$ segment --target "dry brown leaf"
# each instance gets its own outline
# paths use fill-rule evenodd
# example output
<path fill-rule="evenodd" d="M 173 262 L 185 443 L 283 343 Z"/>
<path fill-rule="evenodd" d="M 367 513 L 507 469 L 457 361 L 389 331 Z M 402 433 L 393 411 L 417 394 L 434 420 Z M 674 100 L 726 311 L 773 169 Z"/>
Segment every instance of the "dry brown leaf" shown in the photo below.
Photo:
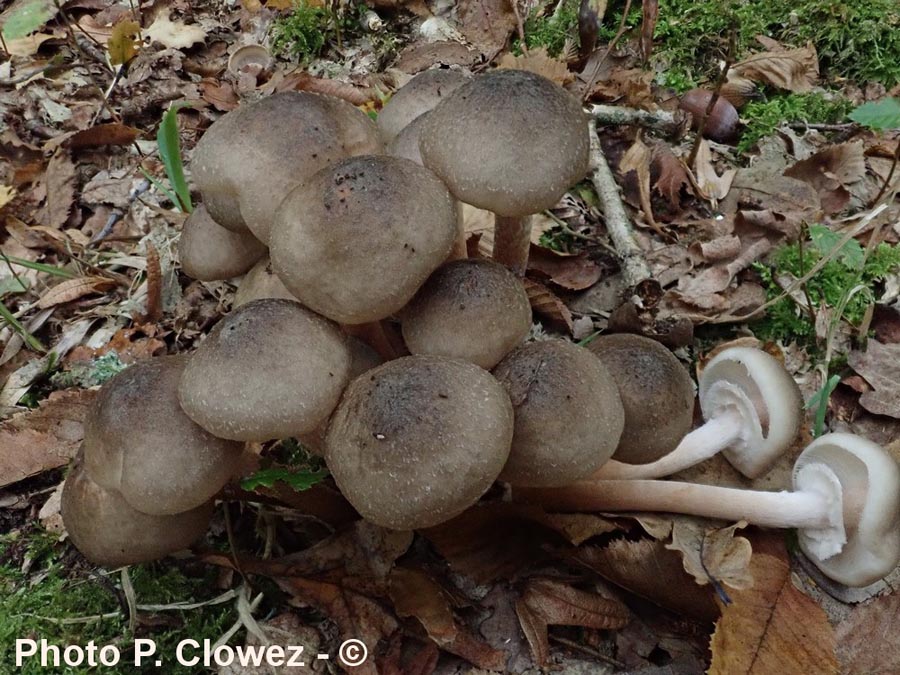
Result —
<path fill-rule="evenodd" d="M 239 99 L 233 88 L 230 84 L 220 82 L 210 79 L 205 79 L 198 84 L 201 93 L 201 97 L 212 105 L 219 111 L 227 112 L 232 110 L 239 106 Z"/>
<path fill-rule="evenodd" d="M 868 341 L 866 351 L 852 351 L 848 359 L 849 365 L 871 385 L 874 390 L 862 394 L 859 401 L 860 405 L 871 413 L 900 419 L 900 343 L 884 344 L 872 339 Z"/>
<path fill-rule="evenodd" d="M 46 203 L 39 216 L 40 221 L 45 225 L 58 229 L 65 225 L 75 199 L 75 186 L 77 171 L 67 152 L 59 149 L 54 154 L 49 161 L 42 182 L 46 191 Z"/>
<path fill-rule="evenodd" d="M 794 49 L 762 52 L 751 56 L 733 65 L 731 69 L 735 77 L 740 77 L 797 93 L 809 91 L 818 80 L 818 58 L 814 47 L 811 44 L 805 47 Z"/>
<path fill-rule="evenodd" d="M 802 181 L 784 176 L 774 176 L 760 177 L 742 168 L 734 178 L 731 191 L 722 207 L 723 212 L 737 211 L 734 227 L 767 235 L 785 236 L 791 241 L 799 236 L 802 224 L 820 221 L 822 214 L 817 191 Z"/>
<path fill-rule="evenodd" d="M 782 533 L 757 531 L 750 537 L 754 551 L 750 566 L 754 581 L 754 588 L 730 592 L 732 603 L 724 607 L 711 641 L 712 661 L 708 674 L 713 675 L 791 675 L 830 674 L 838 672 L 834 632 L 823 609 L 810 598 L 799 591 L 792 585 L 790 567 Z"/>
<path fill-rule="evenodd" d="M 290 658 L 290 648 L 302 647 L 302 660 L 306 665 L 302 667 L 267 665 L 242 665 L 236 660 L 227 666 L 220 666 L 215 675 L 291 675 L 295 673 L 326 673 L 326 661 L 316 659 L 316 654 L 324 651 L 319 633 L 314 627 L 304 624 L 297 615 L 290 612 L 284 612 L 270 619 L 258 622 L 258 628 L 266 639 L 267 645 L 278 645 L 285 649 L 285 654 Z M 260 646 L 264 644 L 260 636 L 248 629 L 245 641 L 246 646 Z"/>
<path fill-rule="evenodd" d="M 78 132 L 66 139 L 64 145 L 73 149 L 114 145 L 129 145 L 136 140 L 141 133 L 140 130 L 120 123 L 110 123 L 106 124 L 100 124 Z"/>
<path fill-rule="evenodd" d="M 527 637 L 536 664 L 543 667 L 549 660 L 549 644 L 547 630 L 548 625 L 563 625 L 608 630 L 615 630 L 626 626 L 631 616 L 627 608 L 621 602 L 605 598 L 595 593 L 579 590 L 559 581 L 547 579 L 534 579 L 529 581 L 516 607 L 523 631 Z"/>
<path fill-rule="evenodd" d="M 679 211 L 681 207 L 681 189 L 690 187 L 690 178 L 683 162 L 673 154 L 668 145 L 661 143 L 657 143 L 652 146 L 652 157 L 651 170 L 658 176 L 653 184 L 653 189 L 666 200 L 673 211 Z"/>
<path fill-rule="evenodd" d="M 206 31 L 197 24 L 188 25 L 182 22 L 172 22 L 167 13 L 163 11 L 149 27 L 143 30 L 142 34 L 145 39 L 149 38 L 153 42 L 159 42 L 168 48 L 177 49 L 185 49 L 205 40 Z"/>
<path fill-rule="evenodd" d="M 564 85 L 574 81 L 574 75 L 568 68 L 565 62 L 549 56 L 546 47 L 541 47 L 530 50 L 527 55 L 515 55 L 508 52 L 503 55 L 496 67 L 503 69 L 512 69 L 528 71 L 538 74 L 560 85 Z"/>
<path fill-rule="evenodd" d="M 751 559 L 752 549 L 750 542 L 745 537 L 735 536 L 736 530 L 745 527 L 747 523 L 740 523 L 725 527 L 711 527 L 699 520 L 686 518 L 676 518 L 673 525 L 672 542 L 665 547 L 682 553 L 684 570 L 692 575 L 698 584 L 721 583 L 736 589 L 747 589 L 753 585 L 753 579 L 749 567 Z"/>
<path fill-rule="evenodd" d="M 894 675 L 900 671 L 900 631 L 896 630 L 900 622 L 900 593 L 894 592 L 888 595 L 881 596 L 854 608 L 847 617 L 836 626 L 837 649 L 844 675 Z"/>
<path fill-rule="evenodd" d="M 83 420 L 94 395 L 92 390 L 67 390 L 53 393 L 36 409 L 16 415 L 0 425 L 0 488 L 47 470 L 65 465 L 76 453 L 83 437 Z"/>
<path fill-rule="evenodd" d="M 623 178 L 630 170 L 636 173 L 639 190 L 641 209 L 649 225 L 659 232 L 660 229 L 654 218 L 650 197 L 650 169 L 651 153 L 649 148 L 638 136 L 630 147 L 621 158 L 618 169 Z"/>
<path fill-rule="evenodd" d="M 737 169 L 727 169 L 719 177 L 712 162 L 712 155 L 707 139 L 701 139 L 699 149 L 695 160 L 694 171 L 697 187 L 702 197 L 716 203 L 722 200 L 728 195 L 737 174 Z"/>
<path fill-rule="evenodd" d="M 361 88 L 351 84 L 329 79 L 316 77 L 304 72 L 298 72 L 286 76 L 276 87 L 276 91 L 307 91 L 341 98 L 356 106 L 362 106 L 374 100 L 376 95 L 373 89 Z"/>
<path fill-rule="evenodd" d="M 438 64 L 449 66 L 454 65 L 460 65 L 470 67 L 479 61 L 480 57 L 479 52 L 457 42 L 447 41 L 439 41 L 435 42 L 417 42 L 410 45 L 402 51 L 395 67 L 402 72 L 409 74 L 414 74 Z"/>
<path fill-rule="evenodd" d="M 620 103 L 629 107 L 644 109 L 654 109 L 656 105 L 652 90 L 653 74 L 652 70 L 615 68 L 610 74 L 608 78 L 596 83 L 588 100 L 602 100 Z"/>
<path fill-rule="evenodd" d="M 66 280 L 52 287 L 45 293 L 41 297 L 36 304 L 38 308 L 44 309 L 72 301 L 93 293 L 102 292 L 116 286 L 116 282 L 106 277 L 91 276 Z"/>
<path fill-rule="evenodd" d="M 166 350 L 166 344 L 161 338 L 160 330 L 153 324 L 118 330 L 105 346 L 95 349 L 81 345 L 74 348 L 66 360 L 66 364 L 87 361 L 110 352 L 115 352 L 123 363 L 131 363 L 163 354 Z"/>
<path fill-rule="evenodd" d="M 837 213 L 844 209 L 851 197 L 849 186 L 858 183 L 866 176 L 866 164 L 862 140 L 830 146 L 806 159 L 799 161 L 784 171 L 784 175 L 800 180 L 814 187 L 818 192 L 823 210 L 828 214 Z"/>
<path fill-rule="evenodd" d="M 509 37 L 516 28 L 516 19 L 509 0 L 461 0 L 457 10 L 460 23 L 460 31 L 467 40 L 475 46 L 484 54 L 494 56 L 505 45 Z"/>
<path fill-rule="evenodd" d="M 586 254 L 572 255 L 560 255 L 548 249 L 532 245 L 528 262 L 528 271 L 538 273 L 545 279 L 568 290 L 584 290 L 594 285 L 602 275 L 602 271 Z"/>
<path fill-rule="evenodd" d="M 554 294 L 545 286 L 525 277 L 523 284 L 534 312 L 548 322 L 557 329 L 564 330 L 571 334 L 574 327 L 571 313 L 563 301 Z"/>

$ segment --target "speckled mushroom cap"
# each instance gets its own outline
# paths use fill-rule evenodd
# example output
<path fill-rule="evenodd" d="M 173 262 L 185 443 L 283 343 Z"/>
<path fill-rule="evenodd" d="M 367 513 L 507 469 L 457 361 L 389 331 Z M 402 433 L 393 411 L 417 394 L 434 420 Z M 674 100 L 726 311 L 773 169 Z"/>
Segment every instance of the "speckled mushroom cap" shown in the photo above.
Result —
<path fill-rule="evenodd" d="M 245 304 L 221 320 L 212 330 L 191 358 L 181 378 L 179 393 L 181 405 L 187 416 L 218 437 L 247 441 L 261 441 L 299 436 L 314 429 L 325 420 L 334 408 L 349 378 L 351 358 L 345 337 L 333 323 L 292 301 L 277 299 L 262 299 Z"/>
<path fill-rule="evenodd" d="M 378 115 L 377 123 L 385 143 L 389 143 L 408 125 L 421 115 L 432 109 L 462 85 L 471 79 L 471 74 L 462 70 L 432 69 L 417 74 L 402 87 L 396 91 Z"/>
<path fill-rule="evenodd" d="M 467 259 L 445 263 L 431 275 L 402 313 L 402 330 L 404 339 L 411 353 L 445 356 L 468 361 L 487 369 L 493 368 L 502 358 L 527 337 L 532 323 L 531 306 L 521 281 L 505 266 L 484 259 Z"/>
<path fill-rule="evenodd" d="M 112 567 L 151 561 L 188 547 L 203 535 L 208 526 L 213 509 L 213 502 L 209 501 L 186 512 L 170 515 L 149 515 L 136 510 L 116 490 L 106 490 L 90 479 L 79 457 L 66 479 L 61 500 L 61 515 L 71 541 L 82 554 L 95 564 Z"/>
<path fill-rule="evenodd" d="M 214 123 L 197 144 L 191 166 L 195 182 L 213 219 L 223 227 L 234 230 L 249 228 L 260 241 L 267 243 L 273 215 L 282 198 L 293 188 L 321 169 L 345 157 L 381 152 L 382 144 L 377 127 L 364 113 L 341 99 L 303 92 L 281 92 L 230 112 Z"/>
<path fill-rule="evenodd" d="M 232 476 L 238 465 L 242 444 L 215 437 L 192 421 L 181 409 L 178 398 L 178 384 L 188 360 L 185 356 L 164 356 L 143 361 L 131 366 L 105 383 L 95 399 L 85 420 L 85 466 L 92 479 L 103 488 L 120 492 L 131 507 L 144 513 L 158 515 L 175 514 L 195 508 L 211 499 Z"/>
<path fill-rule="evenodd" d="M 390 156 L 403 158 L 412 161 L 421 166 L 425 166 L 419 148 L 420 133 L 429 114 L 426 112 L 418 117 L 401 130 L 387 145 L 385 153 Z"/>
<path fill-rule="evenodd" d="M 622 436 L 613 458 L 619 461 L 634 464 L 642 464 L 652 462 L 667 454 L 675 448 L 692 427 L 694 402 L 694 385 L 687 371 L 673 354 L 658 342 L 642 336 L 627 334 L 614 334 L 597 337 L 586 347 L 600 358 L 615 381 L 624 407 L 625 424 Z"/>
<path fill-rule="evenodd" d="M 236 309 L 242 305 L 257 299 L 277 298 L 296 301 L 295 297 L 290 293 L 272 269 L 270 257 L 266 255 L 251 268 L 239 283 L 234 298 L 232 308 Z"/>
<path fill-rule="evenodd" d="M 420 151 L 425 164 L 441 178 L 459 200 L 506 217 L 523 217 L 554 206 L 569 187 L 584 177 L 588 169 L 589 153 L 588 121 L 578 100 L 550 80 L 531 72 L 503 69 L 479 75 L 459 88 L 428 115 L 420 136 Z"/>
<path fill-rule="evenodd" d="M 277 211 L 272 233 L 270 253 L 274 269 L 290 292 L 309 308 L 340 323 L 359 324 L 384 318 L 402 308 L 412 297 L 431 272 L 448 257 L 457 232 L 457 212 L 454 200 L 439 179 L 426 169 L 408 160 L 382 156 L 362 156 L 345 160 L 319 172 L 287 197 Z"/>
<path fill-rule="evenodd" d="M 504 390 L 489 373 L 470 363 L 432 356 L 410 356 L 388 362 L 352 381 L 333 416 L 326 437 L 326 462 L 341 491 L 364 518 L 384 527 L 403 530 L 428 527 L 446 521 L 475 503 L 494 481 L 507 459 L 513 426 L 512 408 Z"/>
<path fill-rule="evenodd" d="M 183 271 L 192 278 L 204 281 L 228 279 L 243 274 L 255 264 L 266 252 L 266 246 L 258 240 L 248 231 L 237 232 L 221 227 L 210 217 L 205 207 L 201 205 L 194 210 L 184 223 L 179 242 L 179 258 Z"/>
<path fill-rule="evenodd" d="M 613 378 L 602 362 L 586 349 L 564 340 L 546 340 L 523 345 L 507 356 L 492 372 L 508 392 L 515 411 L 515 431 L 509 459 L 500 477 L 518 487 L 555 487 L 564 486 L 589 475 L 612 457 L 624 427 L 624 410 Z"/>

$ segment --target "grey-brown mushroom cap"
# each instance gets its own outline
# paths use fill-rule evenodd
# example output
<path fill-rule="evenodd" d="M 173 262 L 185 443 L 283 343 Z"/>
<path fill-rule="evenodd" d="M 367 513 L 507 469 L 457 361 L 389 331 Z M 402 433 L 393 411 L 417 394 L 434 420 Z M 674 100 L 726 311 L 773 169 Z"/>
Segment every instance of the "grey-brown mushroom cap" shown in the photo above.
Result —
<path fill-rule="evenodd" d="M 425 166 L 419 148 L 420 134 L 429 113 L 424 113 L 404 127 L 399 134 L 394 137 L 386 147 L 385 154 L 410 160 L 421 166 Z"/>
<path fill-rule="evenodd" d="M 521 217 L 553 207 L 569 187 L 584 177 L 588 169 L 589 153 L 588 120 L 578 100 L 557 85 L 539 75 L 524 71 L 503 69 L 476 76 L 430 112 L 420 133 L 420 151 L 425 164 L 441 178 L 459 200 L 506 217 Z"/>
<path fill-rule="evenodd" d="M 431 69 L 417 74 L 402 87 L 396 91 L 378 115 L 377 123 L 385 143 L 389 143 L 406 127 L 421 115 L 429 111 L 445 99 L 454 91 L 471 79 L 471 74 L 461 70 L 439 69 Z"/>
<path fill-rule="evenodd" d="M 466 259 L 445 263 L 432 274 L 401 314 L 403 337 L 411 353 L 443 356 L 469 361 L 486 369 L 492 368 L 527 337 L 532 323 L 532 313 L 529 299 L 520 280 L 506 267 L 492 261 L 480 259 Z"/>
<path fill-rule="evenodd" d="M 341 99 L 304 92 L 282 92 L 232 111 L 213 124 L 198 143 L 191 166 L 196 184 L 213 219 L 227 229 L 239 229 L 245 225 L 262 243 L 268 243 L 271 222 L 278 204 L 292 189 L 323 168 L 346 157 L 363 154 L 375 154 L 382 150 L 380 134 L 373 121 L 361 111 Z"/>
<path fill-rule="evenodd" d="M 472 364 L 440 357 L 412 356 L 390 361 L 352 381 L 332 418 L 326 437 L 326 462 L 343 494 L 364 518 L 384 527 L 402 530 L 428 527 L 448 520 L 475 503 L 493 483 L 507 459 L 513 426 L 512 408 L 505 391 L 489 373 Z"/>
<path fill-rule="evenodd" d="M 245 304 L 222 319 L 212 330 L 192 356 L 181 378 L 179 394 L 181 404 L 187 416 L 218 437 L 246 441 L 261 441 L 299 436 L 314 429 L 325 420 L 335 407 L 349 377 L 351 359 L 346 340 L 335 324 L 292 301 L 280 299 L 262 299 Z"/>
<path fill-rule="evenodd" d="M 136 510 L 117 491 L 104 489 L 91 480 L 80 460 L 78 458 L 66 479 L 61 499 L 61 514 L 70 539 L 79 551 L 93 563 L 109 567 L 115 567 L 154 560 L 188 547 L 205 534 L 215 505 L 211 500 L 186 512 L 170 515 L 149 515 Z"/>
<path fill-rule="evenodd" d="M 362 156 L 345 160 L 319 172 L 287 197 L 277 211 L 272 233 L 270 253 L 274 269 L 290 292 L 309 308 L 340 323 L 358 324 L 383 319 L 404 307 L 425 280 L 448 256 L 457 233 L 457 212 L 454 200 L 441 181 L 428 170 L 408 160 L 383 156 Z"/>
<path fill-rule="evenodd" d="M 625 423 L 622 436 L 613 458 L 631 464 L 642 464 L 655 461 L 673 450 L 691 429 L 693 420 L 694 398 L 694 384 L 687 371 L 673 354 L 658 342 L 642 336 L 627 334 L 614 334 L 597 337 L 586 346 L 599 358 L 615 380 L 624 407 Z"/>
<path fill-rule="evenodd" d="M 624 410 L 613 378 L 603 364 L 587 349 L 563 340 L 549 340 L 525 344 L 508 355 L 492 372 L 507 390 L 515 410 L 515 430 L 509 459 L 499 478 L 519 487 L 560 487 L 586 477 L 611 458 L 618 444 L 624 425 Z"/>
<path fill-rule="evenodd" d="M 295 297 L 290 293 L 273 270 L 269 256 L 265 255 L 250 269 L 239 283 L 233 299 L 232 310 L 254 300 L 269 298 L 276 298 L 296 301 Z"/>
<path fill-rule="evenodd" d="M 239 464 L 242 444 L 215 437 L 192 421 L 181 409 L 178 397 L 178 384 L 188 360 L 185 356 L 164 356 L 143 361 L 131 366 L 105 383 L 95 398 L 85 421 L 85 466 L 92 479 L 105 489 L 118 491 L 133 508 L 147 514 L 164 515 L 188 511 L 208 501 L 231 479 Z"/>
<path fill-rule="evenodd" d="M 199 205 L 185 221 L 180 238 L 178 251 L 182 269 L 190 277 L 203 281 L 208 281 L 228 279 L 246 273 L 266 252 L 266 246 L 247 231 L 236 232 L 222 227 L 213 220 L 204 206 Z"/>

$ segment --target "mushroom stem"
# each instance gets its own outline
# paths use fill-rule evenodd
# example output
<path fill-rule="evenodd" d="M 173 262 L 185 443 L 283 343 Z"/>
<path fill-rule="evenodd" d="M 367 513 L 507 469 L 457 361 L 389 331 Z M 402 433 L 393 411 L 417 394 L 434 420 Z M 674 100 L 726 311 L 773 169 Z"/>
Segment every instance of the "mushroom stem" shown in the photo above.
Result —
<path fill-rule="evenodd" d="M 495 214 L 495 226 L 493 256 L 496 261 L 509 267 L 519 276 L 524 276 L 529 255 L 531 228 L 531 217 L 506 217 Z"/>
<path fill-rule="evenodd" d="M 462 204 L 457 202 L 457 235 L 450 253 L 447 259 L 448 262 L 468 258 L 467 243 L 467 239 L 465 229 L 464 212 L 463 214 Z"/>
<path fill-rule="evenodd" d="M 781 528 L 824 529 L 834 526 L 834 495 L 810 491 L 782 492 L 765 492 L 715 486 L 655 480 L 595 480 L 578 482 L 563 488 L 545 488 L 519 489 L 515 491 L 518 499 L 558 510 L 579 512 L 610 511 L 640 511 L 669 512 L 734 521 L 743 520 L 756 525 Z"/>
<path fill-rule="evenodd" d="M 675 449 L 668 454 L 653 462 L 645 464 L 632 464 L 611 460 L 605 464 L 592 475 L 591 479 L 647 479 L 668 476 L 695 465 L 710 458 L 726 448 L 739 438 L 741 433 L 741 414 L 736 410 L 730 407 L 685 436 Z"/>

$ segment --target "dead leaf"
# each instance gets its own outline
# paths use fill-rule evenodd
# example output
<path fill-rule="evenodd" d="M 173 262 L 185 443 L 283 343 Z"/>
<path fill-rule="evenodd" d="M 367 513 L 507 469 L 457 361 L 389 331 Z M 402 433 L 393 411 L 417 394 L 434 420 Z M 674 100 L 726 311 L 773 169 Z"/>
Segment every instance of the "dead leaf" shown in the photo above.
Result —
<path fill-rule="evenodd" d="M 77 170 L 66 151 L 59 149 L 54 153 L 49 162 L 43 178 L 43 184 L 46 190 L 46 202 L 39 217 L 42 223 L 51 227 L 58 229 L 65 225 L 75 199 L 75 185 Z"/>
<path fill-rule="evenodd" d="M 217 110 L 224 112 L 228 112 L 238 107 L 239 101 L 234 89 L 230 84 L 214 81 L 216 80 L 205 79 L 199 83 L 202 98 L 206 101 L 214 106 Z"/>
<path fill-rule="evenodd" d="M 322 652 L 321 639 L 318 631 L 313 627 L 305 624 L 295 613 L 283 612 L 272 618 L 257 623 L 258 630 L 263 635 L 258 635 L 256 631 L 248 630 L 244 644 L 251 647 L 264 645 L 262 638 L 266 637 L 265 644 L 282 646 L 290 659 L 289 647 L 302 647 L 303 660 L 306 665 L 302 667 L 266 665 L 264 660 L 263 665 L 241 665 L 237 659 L 227 666 L 220 666 L 215 675 L 288 675 L 292 673 L 323 673 L 326 668 L 326 661 L 316 659 L 315 655 Z"/>
<path fill-rule="evenodd" d="M 586 254 L 572 255 L 560 255 L 548 249 L 532 245 L 529 256 L 528 265 L 528 271 L 538 273 L 547 280 L 568 290 L 584 290 L 594 285 L 602 275 L 602 271 Z"/>
<path fill-rule="evenodd" d="M 724 212 L 737 212 L 735 219 L 735 229 L 769 235 L 785 236 L 792 242 L 799 236 L 802 223 L 818 222 L 823 215 L 816 190 L 802 181 L 784 176 L 759 176 L 748 170 L 740 169 L 734 179 L 731 190 L 720 208 Z"/>
<path fill-rule="evenodd" d="M 549 56 L 546 47 L 540 47 L 530 50 L 527 55 L 515 55 L 508 52 L 504 54 L 496 67 L 503 69 L 514 69 L 532 72 L 542 76 L 562 86 L 575 80 L 574 74 L 568 68 L 565 62 Z"/>
<path fill-rule="evenodd" d="M 570 311 L 563 301 L 554 294 L 545 286 L 525 277 L 523 284 L 534 312 L 556 328 L 567 331 L 570 335 L 573 330 L 573 320 Z"/>
<path fill-rule="evenodd" d="M 736 589 L 750 588 L 753 584 L 753 578 L 749 570 L 752 551 L 750 543 L 745 537 L 735 536 L 736 530 L 747 526 L 744 522 L 725 527 L 710 527 L 705 523 L 696 519 L 678 518 L 674 520 L 671 543 L 665 547 L 682 553 L 685 571 L 692 575 L 698 584 L 721 583 Z"/>
<path fill-rule="evenodd" d="M 818 79 L 818 58 L 814 47 L 810 44 L 805 47 L 794 49 L 782 49 L 778 51 L 768 51 L 755 54 L 733 65 L 731 69 L 735 77 L 740 77 L 797 93 L 810 91 Z"/>
<path fill-rule="evenodd" d="M 883 344 L 873 339 L 869 339 L 866 351 L 852 351 L 848 359 L 849 365 L 873 387 L 873 391 L 863 393 L 860 397 L 860 405 L 871 413 L 900 419 L 900 343 Z"/>
<path fill-rule="evenodd" d="M 724 607 L 711 641 L 712 661 L 708 674 L 713 675 L 771 675 L 800 675 L 838 673 L 838 665 L 835 653 L 835 635 L 822 608 L 792 585 L 789 561 L 782 533 L 756 531 L 750 536 L 754 551 L 750 566 L 755 585 L 750 589 L 730 592 L 732 603 Z"/>
<path fill-rule="evenodd" d="M 461 0 L 457 9 L 461 32 L 467 40 L 479 49 L 484 55 L 495 55 L 505 45 L 509 37 L 516 28 L 516 20 L 509 0 Z"/>
<path fill-rule="evenodd" d="M 93 293 L 103 292 L 117 286 L 116 282 L 106 277 L 96 276 L 90 276 L 66 280 L 54 286 L 41 296 L 36 304 L 38 308 L 44 309 L 72 301 Z"/>
<path fill-rule="evenodd" d="M 726 169 L 721 176 L 717 173 L 713 164 L 709 144 L 706 139 L 701 139 L 699 149 L 695 161 L 694 169 L 697 187 L 702 197 L 711 201 L 715 204 L 724 199 L 728 194 L 737 173 L 737 169 Z"/>
<path fill-rule="evenodd" d="M 535 663 L 540 666 L 546 665 L 550 655 L 547 629 L 549 625 L 575 626 L 605 630 L 614 630 L 624 627 L 630 620 L 630 612 L 623 604 L 615 600 L 605 598 L 596 593 L 579 590 L 559 581 L 547 579 L 534 579 L 529 581 L 515 607 L 524 632 L 531 648 Z"/>
<path fill-rule="evenodd" d="M 655 222 L 650 197 L 650 169 L 651 153 L 649 148 L 638 135 L 634 142 L 621 158 L 618 168 L 623 177 L 631 170 L 636 173 L 639 190 L 641 209 L 648 223 L 653 229 L 662 234 L 661 227 Z"/>
<path fill-rule="evenodd" d="M 129 145 L 136 140 L 141 133 L 140 130 L 120 123 L 110 123 L 106 124 L 100 124 L 75 133 L 64 141 L 65 146 L 74 149 L 115 145 Z"/>
<path fill-rule="evenodd" d="M 654 76 L 652 70 L 615 68 L 605 80 L 598 81 L 594 86 L 588 100 L 600 100 L 621 103 L 629 107 L 641 109 L 652 109 L 656 107 L 652 87 Z"/>
<path fill-rule="evenodd" d="M 65 465 L 74 457 L 83 438 L 83 421 L 94 395 L 92 390 L 67 390 L 53 393 L 36 409 L 19 414 L 0 424 L 0 488 L 45 471 Z"/>
<path fill-rule="evenodd" d="M 652 146 L 652 155 L 651 172 L 657 176 L 653 184 L 653 189 L 666 200 L 673 211 L 679 211 L 681 207 L 681 190 L 690 186 L 690 180 L 684 164 L 671 150 L 667 144 L 657 143 Z"/>
<path fill-rule="evenodd" d="M 286 76 L 276 87 L 276 91 L 307 91 L 341 98 L 356 106 L 362 106 L 374 100 L 375 96 L 374 90 L 367 88 L 361 88 L 354 85 L 330 79 L 315 77 L 303 71 Z"/>
<path fill-rule="evenodd" d="M 415 74 L 439 64 L 447 66 L 454 65 L 460 65 L 470 67 L 476 64 L 480 59 L 479 52 L 457 42 L 449 41 L 437 41 L 435 42 L 417 42 L 410 45 L 401 52 L 397 63 L 395 67 L 402 72 L 409 74 Z"/>
<path fill-rule="evenodd" d="M 11 202 L 17 194 L 17 190 L 13 187 L 1 184 L 0 185 L 0 209 L 1 209 Z"/>
<path fill-rule="evenodd" d="M 830 146 L 806 159 L 799 161 L 784 171 L 784 175 L 801 180 L 815 188 L 819 195 L 822 207 L 826 214 L 834 214 L 844 209 L 851 197 L 849 186 L 862 180 L 866 173 L 866 164 L 862 140 Z"/>
<path fill-rule="evenodd" d="M 111 352 L 115 352 L 123 363 L 132 363 L 145 359 L 164 354 L 166 350 L 166 343 L 160 339 L 165 334 L 155 325 L 144 325 L 131 328 L 124 328 L 117 331 L 106 345 L 95 349 L 85 346 L 79 346 L 73 349 L 66 362 L 68 364 L 87 361 Z"/>
<path fill-rule="evenodd" d="M 900 671 L 900 631 L 895 630 L 900 623 L 900 593 L 894 592 L 887 595 L 879 597 L 854 608 L 847 617 L 836 626 L 837 650 L 844 675 L 894 675 Z"/>
<path fill-rule="evenodd" d="M 188 25 L 182 22 L 172 22 L 166 13 L 162 13 L 156 19 L 151 26 L 143 30 L 143 36 L 153 42 L 159 42 L 168 48 L 177 49 L 184 49 L 204 40 L 206 36 L 206 31 L 196 24 Z"/>
<path fill-rule="evenodd" d="M 114 65 L 128 64 L 137 54 L 140 47 L 140 25 L 132 19 L 124 18 L 113 26 L 107 44 L 109 55 L 110 63 Z"/>

